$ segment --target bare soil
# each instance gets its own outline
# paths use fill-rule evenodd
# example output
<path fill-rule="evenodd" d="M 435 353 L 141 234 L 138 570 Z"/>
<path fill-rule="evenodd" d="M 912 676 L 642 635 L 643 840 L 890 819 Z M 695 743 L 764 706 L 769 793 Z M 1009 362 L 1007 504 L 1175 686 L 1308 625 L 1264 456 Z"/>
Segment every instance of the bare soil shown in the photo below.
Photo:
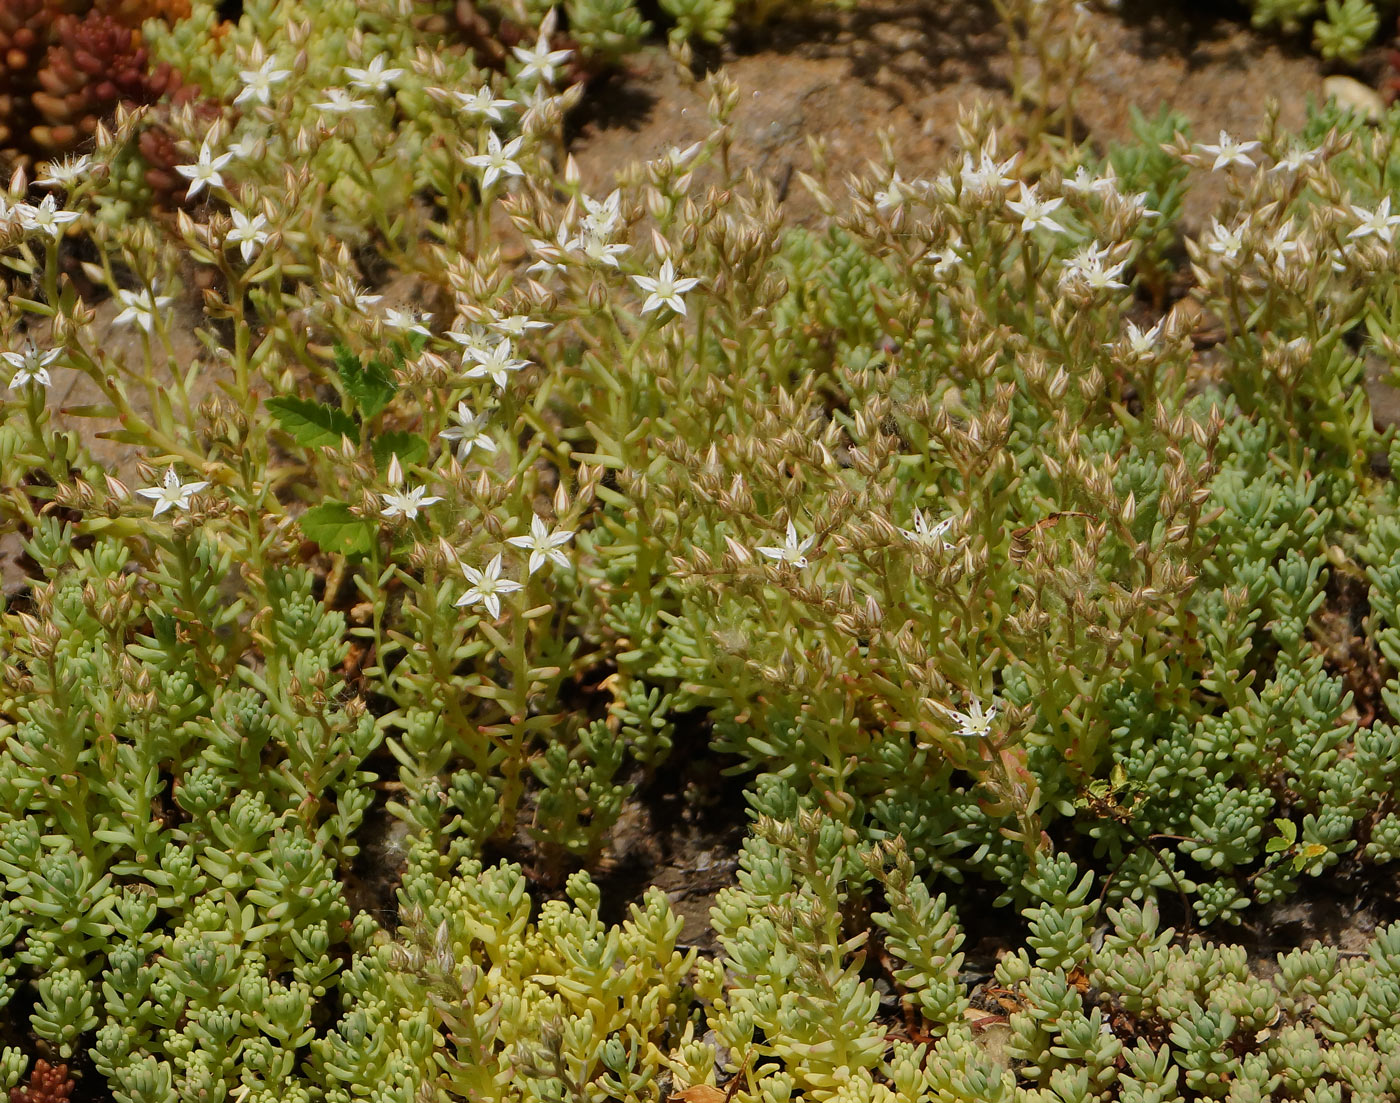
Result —
<path fill-rule="evenodd" d="M 771 180 L 785 199 L 786 216 L 797 223 L 811 222 L 820 212 L 793 176 L 813 169 L 808 138 L 826 141 L 829 165 L 838 179 L 880 160 L 883 132 L 906 179 L 937 167 L 955 142 L 960 112 L 977 100 L 1009 105 L 1011 65 L 1003 34 L 989 5 L 947 0 L 871 0 L 856 11 L 778 25 L 749 50 L 731 48 L 709 62 L 723 65 L 741 92 L 735 119 L 735 160 Z M 1086 80 L 1077 92 L 1077 129 L 1096 146 L 1131 138 L 1132 107 L 1152 118 L 1164 104 L 1188 117 L 1195 135 L 1212 139 L 1222 129 L 1244 136 L 1262 128 L 1274 102 L 1283 127 L 1301 127 L 1309 98 L 1321 98 L 1325 73 L 1318 59 L 1298 46 L 1259 34 L 1237 19 L 1201 13 L 1198 6 L 1167 2 L 1126 5 L 1124 14 L 1092 9 L 1087 20 L 1098 51 Z M 589 188 L 607 190 L 615 167 L 631 159 L 652 158 L 708 136 L 709 124 L 703 90 L 674 64 L 661 46 L 643 52 L 581 109 L 573 151 Z M 1194 190 L 1186 211 L 1188 225 L 1214 207 L 1221 196 L 1206 187 Z"/>

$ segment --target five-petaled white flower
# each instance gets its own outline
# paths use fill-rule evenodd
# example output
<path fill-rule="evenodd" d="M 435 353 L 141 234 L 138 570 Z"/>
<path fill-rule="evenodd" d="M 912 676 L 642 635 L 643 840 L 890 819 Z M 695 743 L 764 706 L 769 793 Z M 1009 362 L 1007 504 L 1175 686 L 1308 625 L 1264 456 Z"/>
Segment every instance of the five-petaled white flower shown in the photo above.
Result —
<path fill-rule="evenodd" d="M 1234 164 L 1247 168 L 1254 168 L 1254 162 L 1248 155 L 1261 147 L 1258 141 L 1238 142 L 1225 131 L 1221 129 L 1218 144 L 1201 144 L 1196 147 L 1200 152 L 1215 157 L 1211 171 L 1217 171 Z"/>
<path fill-rule="evenodd" d="M 380 493 L 384 503 L 381 513 L 386 519 L 402 515 L 409 520 L 415 520 L 420 510 L 443 499 L 437 496 L 425 496 L 427 487 L 420 486 L 412 488 L 398 489 Z"/>
<path fill-rule="evenodd" d="M 91 166 L 91 159 L 87 154 L 45 163 L 42 167 L 44 174 L 34 181 L 37 186 L 48 187 L 62 187 L 67 188 L 87 174 Z"/>
<path fill-rule="evenodd" d="M 472 118 L 482 118 L 495 122 L 504 122 L 502 111 L 516 108 L 517 104 L 512 100 L 495 98 L 494 93 L 489 85 L 483 85 L 476 93 L 453 91 L 452 96 L 460 110 Z"/>
<path fill-rule="evenodd" d="M 620 189 L 615 189 L 601 201 L 582 193 L 580 197 L 585 212 L 583 220 L 585 229 L 601 233 L 611 233 L 621 216 L 621 198 Z"/>
<path fill-rule="evenodd" d="M 1400 224 L 1400 215 L 1390 214 L 1391 204 L 1390 196 L 1386 195 L 1374 211 L 1358 205 L 1351 205 L 1351 211 L 1360 220 L 1359 225 L 1348 234 L 1348 240 L 1376 236 L 1388 244 L 1392 242 L 1392 232 L 1396 226 Z"/>
<path fill-rule="evenodd" d="M 564 62 L 571 56 L 572 50 L 564 49 L 550 51 L 549 36 L 553 29 L 556 20 L 555 12 L 552 8 L 541 26 L 536 44 L 533 48 L 517 46 L 513 50 L 515 57 L 524 63 L 516 75 L 517 80 L 525 82 L 534 77 L 545 83 L 553 83 L 555 66 Z"/>
<path fill-rule="evenodd" d="M 690 277 L 676 278 L 672 261 L 668 258 L 663 263 L 657 278 L 635 275 L 630 278 L 643 290 L 649 293 L 640 311 L 645 314 L 658 309 L 664 304 L 677 314 L 686 315 L 686 308 L 682 295 L 700 283 L 699 279 Z"/>
<path fill-rule="evenodd" d="M 916 507 L 913 514 L 913 529 L 898 529 L 899 533 L 908 541 L 929 547 L 941 544 L 944 551 L 953 551 L 956 546 L 944 538 L 944 534 L 952 527 L 953 519 L 949 517 L 930 526 L 921 509 Z"/>
<path fill-rule="evenodd" d="M 0 353 L 0 357 L 15 369 L 9 383 L 10 387 L 16 389 L 25 383 L 34 383 L 44 387 L 50 386 L 51 380 L 47 367 L 62 355 L 60 349 L 52 349 L 40 354 L 31 342 L 23 352 L 8 351 Z"/>
<path fill-rule="evenodd" d="M 1161 335 L 1162 325 L 1160 321 L 1145 332 L 1130 320 L 1127 324 L 1127 331 L 1124 338 L 1128 351 L 1138 358 L 1145 358 L 1154 354 L 1157 348 Z"/>
<path fill-rule="evenodd" d="M 532 575 L 548 560 L 566 568 L 571 564 L 561 548 L 575 536 L 572 530 L 559 529 L 551 532 L 546 522 L 538 514 L 532 517 L 530 534 L 508 538 L 507 543 L 520 548 L 529 550 L 528 574 Z"/>
<path fill-rule="evenodd" d="M 176 171 L 190 181 L 187 191 L 187 198 L 193 198 L 206 188 L 223 187 L 223 181 L 219 171 L 233 158 L 233 153 L 226 152 L 214 158 L 207 141 L 201 147 L 197 161 L 193 164 L 179 165 L 175 166 Z"/>
<path fill-rule="evenodd" d="M 1247 220 L 1235 228 L 1227 228 L 1212 216 L 1212 224 L 1205 244 L 1208 251 L 1227 259 L 1235 259 L 1244 247 L 1244 237 L 1247 226 Z"/>
<path fill-rule="evenodd" d="M 1082 282 L 1090 290 L 1124 289 L 1125 285 L 1117 279 L 1124 269 L 1126 261 L 1121 261 L 1105 267 L 1108 251 L 1090 243 L 1080 248 L 1071 258 L 1062 262 L 1064 270 L 1060 282 L 1062 287 Z"/>
<path fill-rule="evenodd" d="M 488 328 L 494 332 L 515 338 L 522 338 L 530 329 L 549 329 L 549 323 L 544 321 L 532 319 L 527 315 L 520 314 L 504 315 L 495 314 L 493 310 L 492 316 L 487 323 Z"/>
<path fill-rule="evenodd" d="M 344 73 L 353 87 L 362 91 L 383 92 L 387 90 L 391 82 L 401 76 L 405 70 L 398 68 L 386 69 L 386 56 L 382 54 L 372 59 L 367 68 L 344 67 Z"/>
<path fill-rule="evenodd" d="M 448 330 L 444 335 L 450 340 L 465 348 L 476 347 L 484 348 L 491 335 L 481 324 L 469 323 L 465 330 L 453 328 Z M 459 318 L 457 322 L 463 320 Z"/>
<path fill-rule="evenodd" d="M 992 723 L 998 713 L 998 705 L 994 700 L 984 713 L 981 702 L 973 699 L 970 712 L 961 712 L 939 702 L 931 702 L 957 724 L 957 734 L 974 737 L 985 737 L 990 734 Z"/>
<path fill-rule="evenodd" d="M 348 115 L 354 112 L 371 110 L 373 105 L 353 96 L 344 89 L 337 87 L 330 87 L 325 90 L 326 99 L 312 105 L 327 115 Z"/>
<path fill-rule="evenodd" d="M 566 243 L 570 251 L 580 251 L 588 261 L 616 268 L 620 267 L 618 258 L 625 253 L 628 247 L 625 243 L 610 242 L 603 234 L 586 231 Z"/>
<path fill-rule="evenodd" d="M 520 591 L 523 587 L 521 583 L 501 578 L 502 555 L 498 553 L 487 566 L 484 571 L 462 564 L 463 572 L 470 585 L 466 591 L 454 604 L 459 607 L 475 604 L 483 604 L 493 617 L 500 617 L 500 606 L 499 595 Z"/>
<path fill-rule="evenodd" d="M 276 59 L 271 57 L 266 59 L 258 69 L 240 71 L 239 75 L 244 87 L 235 98 L 234 103 L 238 105 L 250 100 L 266 105 L 270 103 L 273 86 L 282 82 L 291 75 L 291 70 L 276 68 Z"/>
<path fill-rule="evenodd" d="M 231 211 L 233 226 L 226 236 L 226 243 L 238 245 L 245 263 L 250 263 L 258 248 L 267 242 L 268 234 L 265 229 L 267 222 L 266 216 L 260 212 L 250 218 L 240 210 L 234 207 Z"/>
<path fill-rule="evenodd" d="M 161 485 L 138 489 L 137 494 L 155 501 L 153 516 L 157 516 L 170 509 L 189 510 L 191 496 L 210 485 L 205 480 L 182 483 L 172 465 L 168 467 Z"/>
<path fill-rule="evenodd" d="M 904 206 L 910 200 L 910 193 L 904 186 L 906 182 L 902 180 L 899 171 L 895 170 L 887 184 L 874 192 L 873 197 L 877 209 L 881 211 L 890 211 Z"/>
<path fill-rule="evenodd" d="M 415 333 L 425 337 L 431 337 L 432 333 L 425 324 L 431 315 L 420 312 L 395 308 L 387 308 L 383 318 L 383 324 L 390 328 L 405 332 Z"/>
<path fill-rule="evenodd" d="M 784 544 L 780 546 L 759 546 L 756 551 L 769 558 L 800 568 L 804 568 L 809 564 L 805 554 L 815 540 L 815 536 L 807 536 L 799 541 L 794 523 L 790 519 L 787 524 Z"/>
<path fill-rule="evenodd" d="M 1321 154 L 1320 150 L 1303 146 L 1294 145 L 1268 170 L 1269 174 L 1296 174 L 1306 166 L 1315 163 Z"/>
<path fill-rule="evenodd" d="M 497 444 L 486 431 L 489 421 L 487 413 L 474 414 L 465 402 L 459 402 L 455 411 L 451 415 L 457 424 L 443 429 L 439 434 L 440 438 L 457 442 L 457 460 L 465 463 L 474 447 L 487 452 L 497 452 Z"/>
<path fill-rule="evenodd" d="M 511 339 L 503 336 L 494 346 L 489 348 L 479 344 L 468 345 L 463 356 L 473 361 L 474 365 L 464 373 L 469 378 L 490 377 L 498 386 L 504 389 L 507 385 L 508 375 L 530 365 L 530 361 L 514 357 Z"/>
<path fill-rule="evenodd" d="M 112 321 L 118 326 L 134 322 L 149 334 L 158 317 L 158 312 L 166 308 L 172 301 L 172 296 L 156 295 L 154 285 L 150 288 L 138 290 L 118 290 L 115 295 L 124 308 Z"/>
<path fill-rule="evenodd" d="M 14 209 L 24 230 L 43 232 L 56 239 L 62 236 L 64 225 L 79 218 L 79 213 L 58 208 L 53 195 L 48 195 L 36 206 L 25 203 L 17 204 Z"/>
<path fill-rule="evenodd" d="M 1067 191 L 1082 195 L 1097 195 L 1101 197 L 1111 196 L 1117 191 L 1116 176 L 1111 165 L 1107 166 L 1104 175 L 1098 176 L 1091 174 L 1086 166 L 1081 164 L 1077 167 L 1073 177 L 1065 178 L 1062 187 Z"/>
<path fill-rule="evenodd" d="M 1001 189 L 1010 187 L 1016 182 L 1012 175 L 1019 153 L 1000 163 L 996 163 L 991 148 L 983 147 L 978 165 L 974 165 L 971 155 L 965 153 L 960 173 L 961 187 L 976 196 L 987 198 L 1000 194 Z"/>
<path fill-rule="evenodd" d="M 482 185 L 483 190 L 489 190 L 500 176 L 520 177 L 524 175 L 524 171 L 514 159 L 519 152 L 523 141 L 523 136 L 518 136 L 504 145 L 495 131 L 487 131 L 487 152 L 463 158 L 466 164 L 483 170 Z"/>
<path fill-rule="evenodd" d="M 1039 227 L 1055 233 L 1066 233 L 1065 228 L 1050 217 L 1051 213 L 1065 202 L 1062 197 L 1045 200 L 1039 198 L 1035 185 L 1022 182 L 1020 200 L 1008 201 L 1007 206 L 1015 213 L 1022 216 L 1022 231 L 1028 233 Z"/>

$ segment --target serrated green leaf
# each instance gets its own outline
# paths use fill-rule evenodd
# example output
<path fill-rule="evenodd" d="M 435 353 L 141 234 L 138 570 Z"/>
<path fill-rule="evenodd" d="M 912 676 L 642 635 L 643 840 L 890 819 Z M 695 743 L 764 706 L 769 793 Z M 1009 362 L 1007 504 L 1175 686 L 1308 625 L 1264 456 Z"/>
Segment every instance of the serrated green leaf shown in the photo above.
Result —
<path fill-rule="evenodd" d="M 371 448 L 377 469 L 386 470 L 393 455 L 398 455 L 401 465 L 419 463 L 426 459 L 428 452 L 428 442 L 422 437 L 416 434 L 404 431 L 395 431 L 376 435 L 372 441 Z"/>
<path fill-rule="evenodd" d="M 328 405 L 294 397 L 280 396 L 265 400 L 265 405 L 283 429 L 290 433 L 299 444 L 314 446 L 328 445 L 338 446 L 343 436 L 358 442 L 359 432 L 353 419 L 347 414 Z"/>
<path fill-rule="evenodd" d="M 354 401 L 365 419 L 372 418 L 384 409 L 392 399 L 397 390 L 389 366 L 377 358 L 369 360 L 367 364 L 362 364 L 358 356 L 344 345 L 337 345 L 335 349 L 335 363 L 345 392 Z"/>
<path fill-rule="evenodd" d="M 325 551 L 350 556 L 368 554 L 372 547 L 374 531 L 370 523 L 352 513 L 346 503 L 331 501 L 312 507 L 302 514 L 299 521 L 303 533 Z"/>

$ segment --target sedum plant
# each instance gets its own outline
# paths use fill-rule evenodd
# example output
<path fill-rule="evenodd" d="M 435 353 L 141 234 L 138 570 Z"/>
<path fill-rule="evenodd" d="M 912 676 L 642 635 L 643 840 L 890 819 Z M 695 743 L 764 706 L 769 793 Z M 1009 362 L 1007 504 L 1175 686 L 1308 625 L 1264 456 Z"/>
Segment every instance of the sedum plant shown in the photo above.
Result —
<path fill-rule="evenodd" d="M 1252 10 L 1251 21 L 1257 27 L 1277 26 L 1287 34 L 1311 25 L 1313 46 L 1324 58 L 1356 62 L 1364 49 L 1371 43 L 1380 27 L 1383 15 L 1393 15 L 1393 5 L 1367 0 L 1254 0 L 1250 6 Z"/>
<path fill-rule="evenodd" d="M 254 5 L 192 74 L 207 104 L 167 112 L 187 205 L 172 219 L 131 204 L 128 169 L 147 119 L 123 113 L 84 157 L 15 176 L 0 202 L 6 395 L 0 414 L 0 526 L 23 545 L 26 583 L 0 610 L 0 982 L 5 1087 L 41 1094 L 59 1062 L 124 1103 L 173 1100 L 553 1099 L 812 1101 L 1383 1098 L 1394 1090 L 1400 946 L 1391 927 L 1359 958 L 1302 948 L 1266 979 L 1240 950 L 1162 928 L 1228 923 L 1319 878 L 1393 860 L 1399 514 L 1393 434 L 1376 429 L 1361 382 L 1366 357 L 1395 358 L 1394 117 L 1373 134 L 1326 115 L 1305 134 L 1193 141 L 1170 116 L 1140 123 L 1137 143 L 1100 154 L 1056 141 L 1018 150 L 985 112 L 966 116 L 959 154 L 926 178 L 885 162 L 841 190 L 818 174 L 806 181 L 828 216 L 815 230 L 786 228 L 771 188 L 735 163 L 732 82 L 709 77 L 710 138 L 620 171 L 614 191 L 590 195 L 562 144 L 567 54 L 547 21 L 500 74 L 463 53 L 422 50 L 421 30 L 388 8 L 317 7 L 272 30 L 274 7 Z M 672 779 L 683 727 L 741 777 L 753 823 L 710 919 L 717 952 L 699 956 L 659 890 L 626 908 L 583 871 L 615 862 L 622 814 Z M 947 893 L 963 882 L 1020 911 L 1027 938 L 997 963 L 993 1012 L 962 971 L 968 906 Z M 402 870 L 366 870 L 370 822 L 382 811 L 406 834 Z M 1203 228 L 1180 224 L 1181 196 L 1206 173 L 1225 178 L 1227 200 Z M 397 910 L 372 916 L 353 889 L 366 872 L 397 879 Z M 1177 241 L 1194 280 L 1190 301 L 1166 308 Z M 96 399 L 58 412 L 47 389 L 77 376 Z M 90 454 L 86 427 L 133 457 L 116 471 Z M 210 32 L 199 8 L 180 35 Z"/>

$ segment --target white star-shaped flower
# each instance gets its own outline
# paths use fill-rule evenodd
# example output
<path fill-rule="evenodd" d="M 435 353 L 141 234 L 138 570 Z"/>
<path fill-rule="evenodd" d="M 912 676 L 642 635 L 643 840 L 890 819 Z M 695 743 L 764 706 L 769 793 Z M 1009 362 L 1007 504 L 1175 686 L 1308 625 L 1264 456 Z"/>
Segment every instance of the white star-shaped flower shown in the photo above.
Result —
<path fill-rule="evenodd" d="M 487 413 L 474 414 L 465 402 L 459 402 L 455 411 L 451 415 L 458 424 L 443 429 L 438 435 L 443 439 L 457 442 L 457 458 L 459 462 L 465 462 L 474 448 L 479 448 L 487 452 L 496 452 L 498 447 L 496 443 L 486 431 L 489 421 Z"/>
<path fill-rule="evenodd" d="M 1259 149 L 1261 144 L 1257 141 L 1238 142 L 1225 131 L 1221 129 L 1218 142 L 1214 144 L 1201 144 L 1196 147 L 1200 152 L 1215 157 L 1211 171 L 1218 171 L 1231 165 L 1239 165 L 1246 168 L 1254 168 L 1254 163 L 1249 154 Z"/>
<path fill-rule="evenodd" d="M 1392 233 L 1395 227 L 1400 224 L 1400 215 L 1390 214 L 1391 204 L 1390 196 L 1386 195 L 1374 211 L 1358 205 L 1351 205 L 1351 211 L 1359 220 L 1359 225 L 1348 234 L 1348 240 L 1376 236 L 1388 244 L 1392 242 Z"/>
<path fill-rule="evenodd" d="M 1227 259 L 1233 259 L 1238 256 L 1244 245 L 1245 222 L 1232 229 L 1228 229 L 1212 216 L 1212 223 L 1206 245 L 1208 251 Z"/>
<path fill-rule="evenodd" d="M 1105 266 L 1108 253 L 1107 249 L 1100 249 L 1092 242 L 1080 248 L 1071 258 L 1061 262 L 1064 269 L 1060 282 L 1062 287 L 1081 282 L 1091 290 L 1123 289 L 1125 285 L 1116 278 L 1125 267 L 1126 261 L 1121 261 L 1111 265 Z"/>
<path fill-rule="evenodd" d="M 197 161 L 193 164 L 175 166 L 176 171 L 190 181 L 187 191 L 187 197 L 191 199 L 207 188 L 222 187 L 223 183 L 220 171 L 234 156 L 230 151 L 214 157 L 207 142 L 202 145 Z"/>
<path fill-rule="evenodd" d="M 426 496 L 427 486 L 420 486 L 411 488 L 397 489 L 379 493 L 384 503 L 381 513 L 386 518 L 402 516 L 409 520 L 417 520 L 419 511 L 442 500 L 439 496 Z"/>
<path fill-rule="evenodd" d="M 496 98 L 489 85 L 484 85 L 474 93 L 452 91 L 452 97 L 461 111 L 473 119 L 479 118 L 499 123 L 505 121 L 501 112 L 518 107 L 513 100 Z"/>
<path fill-rule="evenodd" d="M 574 537 L 574 531 L 559 529 L 551 532 L 546 522 L 538 514 L 532 517 L 530 534 L 509 538 L 506 543 L 529 550 L 528 574 L 532 575 L 548 560 L 567 569 L 571 564 L 561 548 Z"/>
<path fill-rule="evenodd" d="M 24 203 L 17 204 L 14 209 L 23 228 L 28 231 L 45 233 L 56 239 L 62 236 L 64 225 L 80 218 L 79 213 L 58 208 L 53 195 L 46 195 L 42 201 L 36 206 Z"/>
<path fill-rule="evenodd" d="M 287 79 L 291 74 L 291 70 L 276 68 L 276 58 L 267 58 L 258 69 L 240 71 L 239 77 L 244 86 L 233 102 L 237 105 L 251 100 L 264 105 L 270 104 L 273 87 Z"/>
<path fill-rule="evenodd" d="M 425 337 L 432 337 L 431 332 L 425 324 L 430 316 L 426 313 L 395 308 L 387 308 L 384 313 L 383 324 L 388 327 L 403 332 L 409 332 L 419 334 Z"/>
<path fill-rule="evenodd" d="M 616 268 L 620 267 L 618 258 L 626 252 L 627 244 L 609 242 L 605 236 L 598 233 L 586 231 L 580 235 L 567 241 L 567 248 L 572 252 L 581 252 L 588 261 Z"/>
<path fill-rule="evenodd" d="M 156 501 L 152 516 L 157 516 L 170 509 L 189 510 L 191 496 L 210 485 L 205 481 L 194 481 L 182 484 L 172 465 L 167 468 L 162 485 L 138 489 L 136 494 Z"/>
<path fill-rule="evenodd" d="M 904 186 L 906 182 L 902 180 L 899 171 L 895 170 L 887 184 L 874 192 L 873 198 L 877 209 L 881 211 L 891 211 L 905 205 L 910 198 L 910 193 Z"/>
<path fill-rule="evenodd" d="M 619 189 L 614 189 L 608 196 L 601 200 L 596 200 L 585 194 L 580 197 L 585 212 L 582 222 L 582 231 L 607 236 L 614 231 L 621 216 L 621 198 Z"/>
<path fill-rule="evenodd" d="M 534 48 L 517 46 L 513 50 L 515 57 L 523 63 L 515 78 L 522 83 L 535 78 L 544 83 L 554 83 L 554 67 L 565 62 L 573 52 L 567 49 L 550 51 L 549 36 L 553 29 L 555 21 L 555 12 L 553 8 L 542 24 Z"/>
<path fill-rule="evenodd" d="M 1161 336 L 1162 325 L 1161 321 L 1144 332 L 1134 323 L 1130 320 L 1127 324 L 1127 331 L 1125 335 L 1125 341 L 1128 351 L 1138 358 L 1145 358 L 1155 353 Z"/>
<path fill-rule="evenodd" d="M 480 324 L 469 323 L 465 330 L 456 328 L 450 329 L 444 334 L 448 339 L 465 348 L 484 348 L 491 338 L 490 332 Z M 463 321 L 460 317 L 455 322 Z"/>
<path fill-rule="evenodd" d="M 325 114 L 342 116 L 361 111 L 371 110 L 374 106 L 351 95 L 344 89 L 337 87 L 330 87 L 325 90 L 326 99 L 312 105 Z"/>
<path fill-rule="evenodd" d="M 91 167 L 91 159 L 87 154 L 48 162 L 41 166 L 43 174 L 35 182 L 36 186 L 68 188 L 87 174 Z"/>
<path fill-rule="evenodd" d="M 1092 175 L 1086 166 L 1081 164 L 1076 168 L 1074 176 L 1063 179 L 1063 187 L 1066 191 L 1082 195 L 1108 195 L 1116 191 L 1116 181 L 1111 164 L 1107 167 L 1105 175 L 1101 177 Z"/>
<path fill-rule="evenodd" d="M 466 164 L 483 170 L 482 189 L 487 191 L 503 175 L 511 177 L 523 177 L 524 171 L 514 159 L 519 152 L 524 139 L 520 135 L 503 145 L 499 137 L 494 131 L 487 131 L 487 152 L 463 158 Z"/>
<path fill-rule="evenodd" d="M 952 527 L 953 519 L 949 517 L 930 526 L 921 509 L 915 508 L 913 515 L 913 529 L 897 529 L 907 541 L 929 547 L 940 545 L 944 551 L 954 550 L 955 545 L 944 539 L 944 534 Z"/>
<path fill-rule="evenodd" d="M 489 348 L 479 345 L 468 345 L 463 356 L 475 362 L 466 372 L 466 377 L 471 378 L 489 377 L 501 388 L 506 388 L 509 374 L 520 370 L 530 365 L 530 361 L 514 357 L 511 339 L 503 336 L 495 345 Z"/>
<path fill-rule="evenodd" d="M 961 712 L 939 702 L 931 702 L 957 724 L 956 732 L 960 735 L 974 737 L 985 737 L 990 734 L 991 726 L 998 712 L 998 705 L 994 700 L 985 713 L 980 702 L 973 700 L 970 712 Z"/>
<path fill-rule="evenodd" d="M 404 70 L 400 68 L 386 68 L 387 59 L 385 55 L 381 54 L 371 60 L 367 68 L 344 67 L 344 73 L 353 88 L 363 91 L 382 93 L 388 90 L 390 83 L 403 75 Z"/>
<path fill-rule="evenodd" d="M 1000 163 L 995 161 L 991 150 L 984 147 L 978 164 L 974 165 L 970 154 L 965 154 L 960 174 L 962 187 L 975 195 L 986 198 L 1000 194 L 1001 189 L 1010 188 L 1016 181 L 1012 175 L 1019 153 Z"/>
<path fill-rule="evenodd" d="M 768 558 L 800 568 L 804 568 L 809 564 L 805 554 L 815 540 L 815 536 L 808 536 L 799 540 L 794 523 L 789 519 L 786 528 L 786 536 L 783 546 L 759 546 L 757 551 Z"/>
<path fill-rule="evenodd" d="M 29 343 L 23 352 L 6 351 L 0 354 L 0 358 L 15 368 L 8 385 L 14 390 L 25 384 L 34 383 L 44 387 L 50 386 L 51 380 L 47 367 L 61 356 L 61 349 L 52 349 L 40 354 L 33 344 Z"/>
<path fill-rule="evenodd" d="M 1268 174 L 1291 175 L 1300 172 L 1304 167 L 1315 163 L 1322 153 L 1319 149 L 1295 145 L 1290 147 L 1278 161 L 1268 170 Z"/>
<path fill-rule="evenodd" d="M 258 248 L 267 242 L 268 234 L 265 229 L 267 222 L 266 216 L 260 212 L 251 218 L 235 207 L 231 212 L 233 226 L 226 236 L 226 243 L 238 245 L 245 263 L 250 263 Z"/>
<path fill-rule="evenodd" d="M 632 279 L 648 296 L 640 311 L 645 314 L 658 309 L 664 304 L 680 315 L 686 315 L 686 308 L 682 295 L 696 286 L 700 281 L 696 278 L 676 278 L 672 261 L 668 258 L 663 263 L 657 278 L 634 275 Z"/>
<path fill-rule="evenodd" d="M 493 617 L 500 617 L 499 595 L 515 592 L 523 588 L 521 583 L 501 578 L 502 555 L 498 553 L 483 571 L 463 564 L 462 568 L 465 576 L 470 585 L 466 591 L 454 604 L 459 607 L 482 603 Z"/>
<path fill-rule="evenodd" d="M 1039 227 L 1055 233 L 1066 233 L 1065 228 L 1050 217 L 1051 213 L 1064 203 L 1062 196 L 1046 200 L 1039 199 L 1035 185 L 1022 182 L 1021 187 L 1021 199 L 1007 202 L 1008 208 L 1022 217 L 1022 233 L 1029 233 Z"/>
<path fill-rule="evenodd" d="M 517 339 L 523 337 L 530 329 L 549 329 L 549 322 L 532 319 L 527 315 L 518 314 L 510 315 L 498 315 L 493 312 L 493 316 L 487 323 L 488 328 L 497 333 Z"/>
<path fill-rule="evenodd" d="M 133 322 L 149 334 L 158 318 L 158 312 L 169 306 L 173 297 L 156 294 L 154 284 L 150 289 L 130 290 L 118 290 L 115 295 L 124 308 L 113 320 L 114 325 L 123 325 Z"/>

